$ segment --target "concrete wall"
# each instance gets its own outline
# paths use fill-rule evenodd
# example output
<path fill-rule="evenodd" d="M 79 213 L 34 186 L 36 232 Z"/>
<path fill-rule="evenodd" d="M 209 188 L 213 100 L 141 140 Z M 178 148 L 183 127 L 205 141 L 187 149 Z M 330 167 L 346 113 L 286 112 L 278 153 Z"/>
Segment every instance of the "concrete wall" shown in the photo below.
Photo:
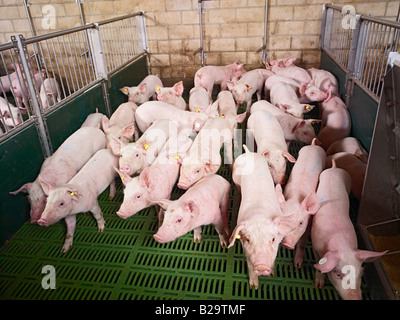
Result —
<path fill-rule="evenodd" d="M 151 73 L 160 75 L 167 85 L 184 78 L 186 85 L 190 86 L 193 76 L 201 65 L 198 55 L 194 56 L 194 51 L 200 47 L 199 17 L 196 11 L 198 0 L 124 0 L 102 1 L 85 0 L 83 6 L 87 22 L 93 22 L 141 10 L 146 12 L 146 16 L 150 53 Z M 251 69 L 261 66 L 260 55 L 254 52 L 263 45 L 265 0 L 210 0 L 204 2 L 205 11 L 204 18 L 204 48 L 207 55 L 206 65 L 221 65 L 228 64 L 236 60 L 245 64 L 246 68 Z M 320 58 L 318 44 L 322 6 L 327 0 L 269 0 L 267 48 L 271 58 L 282 58 L 293 55 L 298 58 L 298 64 L 304 67 L 318 67 Z M 34 24 L 40 34 L 81 25 L 79 7 L 74 0 L 30 0 L 30 8 Z M 0 44 L 8 41 L 11 35 L 18 33 L 27 37 L 31 35 L 26 13 L 22 0 L 0 0 Z M 394 19 L 398 11 L 399 1 L 339 1 L 334 2 L 341 6 L 347 4 L 355 5 L 356 12 Z M 48 25 L 48 16 L 54 8 L 55 15 L 54 24 Z"/>

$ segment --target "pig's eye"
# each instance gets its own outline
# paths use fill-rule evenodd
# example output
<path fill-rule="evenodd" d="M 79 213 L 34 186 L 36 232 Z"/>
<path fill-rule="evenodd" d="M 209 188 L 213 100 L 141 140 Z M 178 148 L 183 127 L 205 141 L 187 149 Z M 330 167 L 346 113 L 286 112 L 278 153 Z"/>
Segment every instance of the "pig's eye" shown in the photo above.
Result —
<path fill-rule="evenodd" d="M 343 277 L 342 273 L 337 271 L 335 268 L 333 271 L 333 273 L 335 276 L 336 277 L 340 279 L 344 278 Z"/>
<path fill-rule="evenodd" d="M 299 224 L 299 225 L 303 225 L 303 224 L 302 220 Z"/>
<path fill-rule="evenodd" d="M 138 158 L 139 156 L 138 152 L 137 154 L 136 152 L 135 157 Z"/>
<path fill-rule="evenodd" d="M 60 201 L 59 206 L 63 206 L 64 204 L 65 203 L 61 202 Z"/>
<path fill-rule="evenodd" d="M 275 241 L 275 237 L 273 237 L 271 241 L 272 241 L 273 244 Z"/>
<path fill-rule="evenodd" d="M 180 218 L 179 219 L 178 218 L 176 222 L 179 223 L 183 220 Z"/>
<path fill-rule="evenodd" d="M 136 199 L 140 199 L 141 197 L 141 195 L 136 195 Z"/>
<path fill-rule="evenodd" d="M 200 171 L 200 169 L 197 169 L 195 172 L 197 175 Z"/>
<path fill-rule="evenodd" d="M 314 94 L 315 94 L 315 91 L 312 91 L 309 93 Z"/>

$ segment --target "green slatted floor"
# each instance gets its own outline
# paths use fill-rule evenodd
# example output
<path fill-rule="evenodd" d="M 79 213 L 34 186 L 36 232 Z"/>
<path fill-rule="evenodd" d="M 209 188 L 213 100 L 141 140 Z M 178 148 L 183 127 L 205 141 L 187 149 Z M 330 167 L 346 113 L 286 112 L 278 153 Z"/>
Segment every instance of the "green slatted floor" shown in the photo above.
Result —
<path fill-rule="evenodd" d="M 249 289 L 246 260 L 240 242 L 230 249 L 221 248 L 217 234 L 212 226 L 203 227 L 202 239 L 201 243 L 194 243 L 192 232 L 170 243 L 160 245 L 151 236 L 157 231 L 156 214 L 154 208 L 148 208 L 127 220 L 123 220 L 115 214 L 123 199 L 122 185 L 118 182 L 116 198 L 112 201 L 108 201 L 108 189 L 98 198 L 107 224 L 104 233 L 99 233 L 94 218 L 90 215 L 78 215 L 73 247 L 65 254 L 60 252 L 65 236 L 65 226 L 63 222 L 49 227 L 42 227 L 25 223 L 15 235 L 0 251 L 0 299 L 191 299 L 215 299 L 306 300 L 338 300 L 339 296 L 334 288 L 328 282 L 324 289 L 314 288 L 314 259 L 310 242 L 307 246 L 302 269 L 293 267 L 293 251 L 280 247 L 275 266 L 275 275 L 269 278 L 261 276 L 258 290 Z M 229 214 L 231 231 L 235 227 L 239 205 L 237 191 L 232 182 L 229 167 L 224 165 L 218 172 L 232 183 Z M 46 264 L 54 266 L 56 273 L 56 290 L 44 290 L 41 285 L 44 275 L 41 271 Z M 184 192 L 175 186 L 171 199 L 176 199 Z M 301 144 L 293 144 L 290 151 L 296 156 Z M 364 298 L 368 299 L 368 293 L 364 287 Z"/>

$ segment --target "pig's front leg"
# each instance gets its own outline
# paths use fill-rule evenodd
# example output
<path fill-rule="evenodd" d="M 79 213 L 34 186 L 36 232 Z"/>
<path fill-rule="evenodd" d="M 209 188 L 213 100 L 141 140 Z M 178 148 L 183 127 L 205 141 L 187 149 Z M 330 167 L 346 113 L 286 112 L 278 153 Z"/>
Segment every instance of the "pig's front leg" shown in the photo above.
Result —
<path fill-rule="evenodd" d="M 258 275 L 255 274 L 253 268 L 252 264 L 247 259 L 248 271 L 249 281 L 250 289 L 254 288 L 253 287 L 253 285 L 255 289 L 258 289 L 259 283 L 258 279 Z"/>
<path fill-rule="evenodd" d="M 112 200 L 115 196 L 116 192 L 116 188 L 115 179 L 111 182 L 110 186 L 109 199 L 110 200 Z"/>
<path fill-rule="evenodd" d="M 324 287 L 325 279 L 325 274 L 321 273 L 320 271 L 316 269 L 315 276 L 315 287 L 322 288 Z M 318 261 L 319 263 L 320 257 L 316 251 L 314 249 L 314 255 L 318 264 Z"/>
<path fill-rule="evenodd" d="M 305 249 L 308 238 L 311 232 L 311 230 L 312 220 L 310 219 L 306 230 L 299 240 L 296 246 L 296 250 L 294 260 L 294 266 L 300 268 L 302 267 L 304 254 Z"/>
<path fill-rule="evenodd" d="M 163 222 L 164 218 L 164 210 L 160 207 L 162 206 L 156 205 L 155 208 L 156 206 L 156 210 L 158 213 L 157 218 L 158 224 L 158 228 L 160 228 Z"/>
<path fill-rule="evenodd" d="M 101 209 L 96 200 L 96 203 L 92 209 L 91 210 L 91 211 L 97 222 L 98 227 L 98 231 L 103 232 L 105 227 L 105 221 L 103 217 Z"/>
<path fill-rule="evenodd" d="M 72 245 L 73 241 L 73 236 L 75 231 L 76 225 L 76 215 L 72 215 L 70 216 L 66 216 L 65 219 L 67 230 L 66 238 L 63 246 L 61 250 L 61 252 L 66 253 Z"/>
<path fill-rule="evenodd" d="M 195 228 L 193 231 L 194 238 L 194 242 L 196 242 L 200 243 L 201 241 L 201 231 L 202 233 L 201 227 L 197 227 L 199 228 Z"/>
<path fill-rule="evenodd" d="M 222 200 L 220 204 L 220 212 L 216 213 L 219 214 L 220 218 L 214 224 L 214 226 L 219 236 L 221 247 L 228 247 L 230 235 L 231 233 L 228 226 L 228 219 L 229 197 L 229 192 L 227 192 Z"/>

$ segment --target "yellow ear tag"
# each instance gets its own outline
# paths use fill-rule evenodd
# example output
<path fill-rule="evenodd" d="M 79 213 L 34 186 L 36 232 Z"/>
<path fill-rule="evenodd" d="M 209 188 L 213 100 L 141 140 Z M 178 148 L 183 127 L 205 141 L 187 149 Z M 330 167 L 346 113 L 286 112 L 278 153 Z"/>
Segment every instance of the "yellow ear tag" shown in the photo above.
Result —
<path fill-rule="evenodd" d="M 353 154 L 358 158 L 361 156 L 357 153 Z"/>
<path fill-rule="evenodd" d="M 312 121 L 311 124 L 313 125 L 317 122 L 314 121 Z"/>
<path fill-rule="evenodd" d="M 70 195 L 73 196 L 76 194 L 73 192 L 71 192 Z"/>
<path fill-rule="evenodd" d="M 178 154 L 173 157 L 177 160 L 179 160 L 179 155 Z"/>
<path fill-rule="evenodd" d="M 128 92 L 128 90 L 126 89 L 122 90 L 125 92 Z"/>
<path fill-rule="evenodd" d="M 149 149 L 150 146 L 148 144 L 144 144 L 144 148 L 145 150 Z"/>
<path fill-rule="evenodd" d="M 160 87 L 156 87 L 156 91 L 160 91 Z"/>
<path fill-rule="evenodd" d="M 266 70 L 269 70 L 271 68 L 267 67 L 266 66 Z"/>
<path fill-rule="evenodd" d="M 242 237 L 238 234 L 236 237 L 236 239 L 240 239 Z"/>
<path fill-rule="evenodd" d="M 225 115 L 223 114 L 220 116 L 223 118 L 225 118 Z"/>
<path fill-rule="evenodd" d="M 305 106 L 305 109 L 308 110 L 310 109 L 310 106 L 306 105 L 308 106 Z"/>
<path fill-rule="evenodd" d="M 124 180 L 124 176 L 121 176 L 121 180 Z"/>
<path fill-rule="evenodd" d="M 196 107 L 195 112 L 199 113 L 199 108 L 198 110 Z"/>

